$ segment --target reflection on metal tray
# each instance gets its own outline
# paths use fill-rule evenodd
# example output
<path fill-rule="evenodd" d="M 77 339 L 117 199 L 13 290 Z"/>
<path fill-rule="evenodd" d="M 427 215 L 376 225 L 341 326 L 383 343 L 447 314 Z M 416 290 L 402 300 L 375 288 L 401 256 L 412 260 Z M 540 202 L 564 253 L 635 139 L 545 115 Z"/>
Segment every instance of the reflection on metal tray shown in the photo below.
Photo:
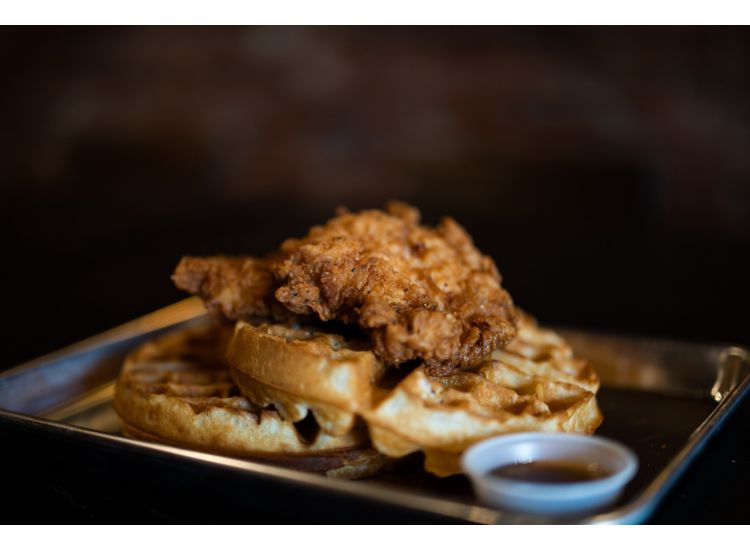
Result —
<path fill-rule="evenodd" d="M 185 323 L 206 322 L 201 303 L 195 299 L 189 299 L 66 349 L 0 375 L 0 424 L 38 432 L 39 437 L 54 438 L 62 433 L 66 442 L 75 442 L 95 452 L 97 448 L 132 454 L 133 462 L 144 456 L 158 456 L 189 465 L 198 475 L 218 466 L 259 490 L 290 490 L 302 500 L 326 497 L 330 505 L 344 507 L 354 502 L 377 504 L 381 510 L 419 512 L 438 521 L 468 521 L 484 523 L 535 523 L 555 521 L 551 518 L 513 514 L 479 505 L 463 475 L 441 480 L 423 472 L 419 462 L 366 481 L 342 481 L 226 457 L 124 439 L 111 404 L 113 382 L 125 354 L 135 346 L 154 335 Z M 591 360 L 603 381 L 598 400 L 606 420 L 597 432 L 627 444 L 639 455 L 640 469 L 615 507 L 596 515 L 565 519 L 570 522 L 592 523 L 635 522 L 644 520 L 750 386 L 750 355 L 745 349 L 731 346 L 714 346 L 603 335 L 587 332 L 561 331 L 578 354 Z"/>

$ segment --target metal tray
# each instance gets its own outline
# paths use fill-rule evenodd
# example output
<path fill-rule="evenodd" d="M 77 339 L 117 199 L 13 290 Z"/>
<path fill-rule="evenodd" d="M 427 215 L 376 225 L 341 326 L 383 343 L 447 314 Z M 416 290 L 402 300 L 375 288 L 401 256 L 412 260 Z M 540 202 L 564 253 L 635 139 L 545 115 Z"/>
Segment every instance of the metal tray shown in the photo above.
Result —
<path fill-rule="evenodd" d="M 554 518 L 514 514 L 480 505 L 463 475 L 441 480 L 423 472 L 418 464 L 368 480 L 343 481 L 237 459 L 126 439 L 121 435 L 119 422 L 111 406 L 113 383 L 125 354 L 144 340 L 184 324 L 207 322 L 202 305 L 197 299 L 188 299 L 85 341 L 3 373 L 0 377 L 0 425 L 7 448 L 22 458 L 31 441 L 55 451 L 57 461 L 66 456 L 94 475 L 141 482 L 149 471 L 147 490 L 157 493 L 165 484 L 184 484 L 184 479 L 206 480 L 226 498 L 240 499 L 250 490 L 255 498 L 241 500 L 249 508 L 252 502 L 263 502 L 266 507 L 288 505 L 291 499 L 298 507 L 325 505 L 333 522 L 356 521 L 429 521 L 493 523 L 546 523 L 560 521 Z M 603 381 L 598 400 L 606 419 L 597 433 L 620 441 L 633 448 L 640 460 L 640 470 L 616 505 L 596 515 L 566 518 L 565 523 L 632 523 L 644 521 L 750 387 L 750 351 L 739 347 L 653 340 L 561 330 L 578 355 L 590 359 Z"/>

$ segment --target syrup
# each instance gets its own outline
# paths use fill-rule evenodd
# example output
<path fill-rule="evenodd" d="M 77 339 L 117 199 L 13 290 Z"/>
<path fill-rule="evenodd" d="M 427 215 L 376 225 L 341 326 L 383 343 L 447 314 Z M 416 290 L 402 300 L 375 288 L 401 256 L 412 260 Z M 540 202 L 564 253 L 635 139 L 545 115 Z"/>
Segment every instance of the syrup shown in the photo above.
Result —
<path fill-rule="evenodd" d="M 507 464 L 490 470 L 489 475 L 517 481 L 550 484 L 584 482 L 596 480 L 609 476 L 610 472 L 603 469 L 596 463 L 586 463 L 567 461 L 542 460 L 530 462 Z"/>

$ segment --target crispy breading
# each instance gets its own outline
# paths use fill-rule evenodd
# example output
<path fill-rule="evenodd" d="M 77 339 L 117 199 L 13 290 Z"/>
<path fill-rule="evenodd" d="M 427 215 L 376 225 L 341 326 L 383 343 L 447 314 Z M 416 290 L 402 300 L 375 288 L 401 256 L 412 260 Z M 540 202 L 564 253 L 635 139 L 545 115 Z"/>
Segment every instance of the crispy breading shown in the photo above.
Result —
<path fill-rule="evenodd" d="M 202 298 L 209 312 L 215 316 L 226 320 L 249 319 L 256 317 L 271 317 L 277 320 L 285 320 L 295 316 L 279 304 L 273 296 L 275 285 L 269 266 L 269 260 L 264 258 L 218 256 L 206 257 L 196 257 L 186 256 L 181 259 L 172 277 L 177 287 Z"/>
<path fill-rule="evenodd" d="M 290 239 L 283 243 L 281 259 L 271 263 L 271 270 L 277 282 L 276 299 L 289 310 L 300 315 L 317 315 L 322 321 L 337 320 L 358 325 L 371 333 L 375 354 L 387 364 L 398 364 L 413 360 L 424 361 L 430 374 L 437 375 L 478 363 L 494 349 L 510 342 L 515 334 L 515 311 L 510 296 L 501 286 L 500 276 L 493 260 L 479 252 L 464 229 L 451 218 L 444 218 L 434 230 L 420 225 L 420 212 L 404 203 L 388 204 L 388 211 L 369 210 L 358 213 L 342 212 L 323 226 L 314 227 L 304 239 Z"/>
<path fill-rule="evenodd" d="M 444 218 L 434 229 L 420 225 L 419 211 L 403 203 L 393 202 L 388 205 L 387 211 L 369 210 L 357 213 L 342 211 L 323 226 L 315 226 L 305 238 L 286 240 L 279 250 L 264 258 L 215 256 L 206 258 L 184 257 L 172 277 L 178 287 L 203 298 L 209 311 L 229 320 L 269 317 L 282 321 L 301 316 L 328 321 L 336 320 L 361 327 L 371 336 L 374 353 L 385 363 L 392 366 L 415 360 L 425 362 L 429 374 L 440 375 L 478 363 L 495 349 L 509 343 L 515 335 L 516 312 L 509 294 L 502 288 L 500 275 L 492 259 L 479 253 L 466 231 L 451 218 Z"/>

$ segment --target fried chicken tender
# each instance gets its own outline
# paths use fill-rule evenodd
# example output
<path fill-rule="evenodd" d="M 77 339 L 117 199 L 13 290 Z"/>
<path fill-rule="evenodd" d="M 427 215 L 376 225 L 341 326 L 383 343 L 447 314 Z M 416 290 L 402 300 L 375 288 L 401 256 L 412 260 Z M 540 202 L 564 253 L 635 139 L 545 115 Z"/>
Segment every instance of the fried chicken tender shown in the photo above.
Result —
<path fill-rule="evenodd" d="M 420 225 L 420 212 L 404 203 L 389 203 L 387 211 L 369 210 L 358 213 L 343 212 L 323 226 L 315 226 L 303 239 L 289 239 L 281 245 L 281 257 L 269 265 L 276 282 L 275 298 L 290 311 L 300 315 L 317 315 L 322 321 L 337 320 L 358 325 L 370 333 L 375 353 L 384 363 L 394 365 L 414 360 L 423 361 L 431 375 L 444 375 L 456 369 L 476 364 L 498 347 L 506 345 L 514 338 L 516 314 L 509 294 L 502 288 L 500 275 L 492 259 L 479 253 L 466 231 L 451 218 L 444 218 L 434 230 Z"/>
<path fill-rule="evenodd" d="M 295 316 L 279 304 L 272 295 L 275 289 L 273 276 L 270 271 L 269 259 L 265 258 L 219 256 L 207 257 L 197 257 L 185 256 L 180 261 L 172 277 L 177 287 L 202 298 L 209 312 L 215 316 L 226 320 L 251 319 L 255 317 L 271 317 L 278 320 L 286 320 Z"/>
<path fill-rule="evenodd" d="M 420 225 L 420 211 L 405 204 L 394 202 L 388 205 L 387 211 L 369 210 L 357 213 L 342 212 L 323 226 L 315 226 L 303 239 L 289 239 L 276 251 L 264 258 L 218 256 L 202 258 L 185 256 L 176 268 L 173 279 L 177 287 L 202 297 L 210 313 L 227 320 L 267 317 L 280 321 L 319 319 L 323 321 L 336 320 L 361 327 L 371 336 L 374 353 L 387 365 L 396 365 L 414 360 L 424 362 L 430 375 L 445 375 L 456 369 L 472 366 L 514 338 L 517 315 L 509 294 L 502 288 L 500 275 L 492 259 L 479 253 L 466 231 L 451 218 L 444 218 L 435 229 Z"/>

